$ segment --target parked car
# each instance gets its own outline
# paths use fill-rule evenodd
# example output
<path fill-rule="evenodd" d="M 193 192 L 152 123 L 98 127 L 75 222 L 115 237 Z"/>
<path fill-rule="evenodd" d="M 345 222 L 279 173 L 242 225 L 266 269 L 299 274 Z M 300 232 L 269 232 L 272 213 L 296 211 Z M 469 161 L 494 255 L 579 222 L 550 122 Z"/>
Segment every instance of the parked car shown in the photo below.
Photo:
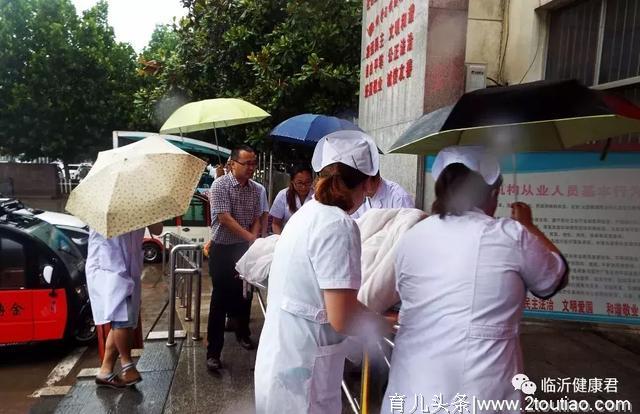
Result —
<path fill-rule="evenodd" d="M 12 213 L 21 215 L 34 216 L 55 226 L 63 232 L 75 243 L 86 258 L 87 254 L 88 246 L 89 228 L 83 221 L 72 215 L 61 213 L 48 211 L 26 207 L 23 203 L 16 199 L 0 196 L 0 214 L 12 212 Z"/>
<path fill-rule="evenodd" d="M 173 218 L 164 222 L 163 235 L 170 232 L 188 240 L 193 243 L 204 245 L 210 238 L 211 219 L 210 212 L 210 204 L 207 196 L 200 194 L 194 194 L 191 201 L 188 209 L 184 215 Z M 147 230 L 143 244 L 144 256 L 145 263 L 153 263 L 161 260 L 163 247 L 162 236 L 151 236 Z"/>
<path fill-rule="evenodd" d="M 86 163 L 74 164 L 68 164 L 70 179 L 73 181 L 78 182 L 85 178 L 92 166 L 92 163 Z"/>
<path fill-rule="evenodd" d="M 85 258 L 76 245 L 60 230 L 51 224 L 32 216 L 7 213 L 0 215 L 0 346 L 55 340 L 74 340 L 81 343 L 92 341 L 96 335 L 86 283 L 85 268 Z"/>

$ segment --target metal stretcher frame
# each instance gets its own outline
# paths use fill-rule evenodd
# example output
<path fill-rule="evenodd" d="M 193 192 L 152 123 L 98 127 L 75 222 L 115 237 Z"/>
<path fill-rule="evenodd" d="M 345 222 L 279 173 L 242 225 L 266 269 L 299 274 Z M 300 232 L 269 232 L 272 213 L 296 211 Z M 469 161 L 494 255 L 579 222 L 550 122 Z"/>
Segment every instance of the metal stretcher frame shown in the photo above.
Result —
<path fill-rule="evenodd" d="M 361 379 L 361 407 L 360 414 L 368 414 L 369 410 L 369 400 L 370 396 L 369 387 L 370 377 L 371 373 L 370 368 L 371 363 L 369 353 L 364 349 L 363 354 L 362 370 Z M 391 367 L 390 359 L 388 357 L 384 349 L 383 345 L 386 345 L 393 350 L 395 346 L 394 342 L 390 338 L 384 337 L 377 342 L 377 346 L 383 356 L 387 368 Z M 397 332 L 398 325 L 395 325 L 394 328 Z"/>
<path fill-rule="evenodd" d="M 241 274 L 240 277 L 243 281 L 243 293 L 246 299 L 250 290 L 256 293 L 263 315 L 266 319 L 266 304 L 262 295 L 262 291 L 267 289 L 267 286 L 260 283 L 247 281 Z M 356 414 L 363 413 L 367 413 L 359 405 L 357 400 L 354 398 L 345 381 L 343 380 L 341 384 L 341 388 L 347 399 L 353 412 Z M 368 391 L 368 386 L 365 388 L 364 385 L 361 392 Z M 367 368 L 368 366 L 368 356 L 367 358 Z M 368 378 L 368 372 L 367 374 L 367 380 Z"/>

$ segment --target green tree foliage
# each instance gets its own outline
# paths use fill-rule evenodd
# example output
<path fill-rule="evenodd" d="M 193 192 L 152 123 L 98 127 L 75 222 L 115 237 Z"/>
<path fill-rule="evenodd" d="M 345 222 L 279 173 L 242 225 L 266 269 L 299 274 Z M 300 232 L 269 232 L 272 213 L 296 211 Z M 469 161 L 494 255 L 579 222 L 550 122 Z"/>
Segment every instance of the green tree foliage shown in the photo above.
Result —
<path fill-rule="evenodd" d="M 136 104 L 145 106 L 143 113 L 152 114 L 164 98 L 168 99 L 166 106 L 175 106 L 181 99 L 196 100 L 218 97 L 239 97 L 258 105 L 272 114 L 269 120 L 243 128 L 231 128 L 223 130 L 231 142 L 251 141 L 255 144 L 261 142 L 272 127 L 288 117 L 305 112 L 336 114 L 356 110 L 358 94 L 362 1 L 356 0 L 182 0 L 189 13 L 175 27 L 180 41 L 176 44 L 174 59 L 169 58 L 152 93 L 144 91 L 147 101 L 138 100 Z M 167 117 L 159 116 L 155 124 L 157 129 Z"/>
<path fill-rule="evenodd" d="M 135 110 L 134 117 L 137 129 L 148 131 L 157 131 L 174 110 L 188 101 L 182 92 L 178 89 L 174 78 L 180 63 L 177 52 L 180 40 L 179 36 L 173 26 L 167 25 L 157 25 L 148 44 L 138 58 L 138 74 L 141 78 L 143 84 L 135 94 Z"/>
<path fill-rule="evenodd" d="M 110 147 L 111 130 L 128 128 L 132 125 L 133 103 L 133 91 L 138 89 L 140 80 L 136 75 L 135 51 L 129 45 L 117 42 L 112 29 L 107 22 L 107 3 L 102 1 L 79 17 L 70 0 L 0 0 L 0 151 L 29 159 L 44 156 L 61 159 L 67 163 L 93 157 L 96 151 Z"/>

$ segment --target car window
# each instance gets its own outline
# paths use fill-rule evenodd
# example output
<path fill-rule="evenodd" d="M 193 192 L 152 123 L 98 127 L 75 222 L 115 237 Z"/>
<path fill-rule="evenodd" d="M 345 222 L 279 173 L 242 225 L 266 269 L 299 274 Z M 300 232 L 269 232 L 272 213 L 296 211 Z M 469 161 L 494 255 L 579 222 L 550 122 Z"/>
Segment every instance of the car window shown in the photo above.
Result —
<path fill-rule="evenodd" d="M 84 268 L 84 257 L 76 245 L 60 230 L 48 223 L 44 222 L 40 222 L 26 230 L 32 235 L 45 243 L 61 257 L 69 269 L 75 269 L 80 270 Z"/>
<path fill-rule="evenodd" d="M 5 236 L 0 236 L 0 289 L 17 289 L 24 288 L 27 283 L 26 277 L 27 271 L 26 251 L 25 246 L 17 241 Z"/>
<path fill-rule="evenodd" d="M 205 205 L 203 201 L 197 198 L 193 198 L 187 211 L 182 217 L 182 226 L 206 226 Z"/>
<path fill-rule="evenodd" d="M 77 230 L 70 228 L 67 227 L 63 228 L 59 227 L 57 228 L 61 231 L 66 235 L 73 240 L 73 239 L 82 240 L 88 239 L 88 233 L 83 231 Z"/>

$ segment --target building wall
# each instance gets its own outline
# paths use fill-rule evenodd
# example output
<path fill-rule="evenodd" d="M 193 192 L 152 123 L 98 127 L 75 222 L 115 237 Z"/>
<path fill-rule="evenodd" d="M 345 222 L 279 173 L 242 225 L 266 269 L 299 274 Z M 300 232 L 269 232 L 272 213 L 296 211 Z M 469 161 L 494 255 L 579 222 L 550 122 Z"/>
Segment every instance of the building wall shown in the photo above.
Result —
<path fill-rule="evenodd" d="M 52 164 L 16 163 L 11 162 L 7 163 L 0 163 L 0 183 L 2 183 L 8 196 L 14 196 L 18 198 L 30 197 L 43 198 L 56 198 L 60 196 L 57 166 Z"/>
<path fill-rule="evenodd" d="M 466 63 L 483 63 L 487 65 L 488 86 L 495 85 L 495 81 L 501 84 L 516 84 L 529 82 L 542 79 L 546 44 L 546 21 L 544 12 L 536 12 L 535 9 L 551 0 L 469 0 L 469 11 L 467 37 Z"/>
<path fill-rule="evenodd" d="M 466 63 L 478 63 L 487 65 L 486 73 L 488 77 L 497 80 L 499 77 L 499 63 L 502 50 L 501 38 L 503 27 L 503 0 L 470 0 L 468 18 L 466 38 Z"/>
<path fill-rule="evenodd" d="M 454 103 L 463 92 L 465 51 L 468 0 L 364 0 L 363 15 L 361 77 L 359 112 L 359 126 L 372 135 L 381 149 L 385 152 L 411 124 L 426 112 Z M 384 155 L 381 161 L 381 175 L 397 182 L 413 195 L 418 197 L 416 205 L 421 206 L 422 197 L 423 159 L 412 155 Z M 391 55 L 397 44 L 409 36 L 413 39 L 413 49 L 397 59 Z M 411 75 L 398 82 L 389 82 L 389 75 L 393 76 L 396 70 L 410 62 L 412 68 Z M 408 13 L 413 16 L 399 37 L 393 34 L 392 25 Z M 381 50 L 371 54 L 371 45 L 375 43 L 376 35 L 385 40 Z M 375 63 L 371 74 L 372 64 L 381 56 L 383 60 L 383 68 Z M 374 86 L 377 79 L 381 86 Z"/>
<path fill-rule="evenodd" d="M 363 0 L 363 13 L 361 57 L 361 77 L 359 111 L 359 126 L 373 137 L 382 151 L 386 151 L 409 126 L 412 122 L 422 115 L 425 91 L 425 73 L 427 46 L 427 31 L 428 9 L 426 1 L 414 0 L 391 1 L 387 0 Z M 415 196 L 418 167 L 417 157 L 412 155 L 383 155 L 381 159 L 381 175 L 398 183 Z M 389 85 L 387 77 L 401 65 L 405 65 L 411 60 L 411 76 Z M 415 8 L 412 23 L 408 23 L 398 36 L 390 34 L 391 27 L 408 12 L 412 4 Z M 405 53 L 396 60 L 395 55 L 389 60 L 389 53 L 403 38 L 405 42 Z M 374 60 L 382 58 L 382 68 L 377 68 L 370 76 L 367 67 L 371 68 Z M 373 54 L 368 53 L 375 42 L 376 37 L 383 40 L 380 49 L 376 48 Z M 406 51 L 406 41 L 410 33 L 413 40 L 411 51 Z M 370 88 L 377 80 L 380 84 L 380 88 L 375 87 L 372 94 Z"/>

